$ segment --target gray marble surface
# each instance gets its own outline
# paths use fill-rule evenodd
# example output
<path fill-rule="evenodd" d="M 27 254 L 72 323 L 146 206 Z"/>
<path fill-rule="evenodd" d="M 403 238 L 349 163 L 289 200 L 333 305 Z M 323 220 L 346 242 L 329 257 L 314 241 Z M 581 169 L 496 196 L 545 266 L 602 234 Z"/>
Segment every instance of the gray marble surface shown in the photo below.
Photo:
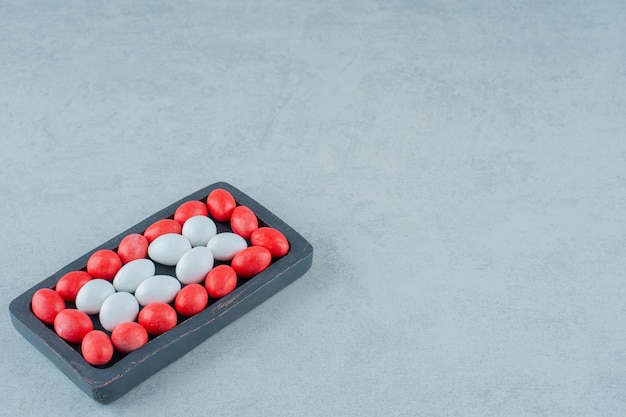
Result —
<path fill-rule="evenodd" d="M 116 416 L 155 415 L 188 416 L 626 416 L 626 95 L 626 7 L 624 1 L 352 1 L 300 2 L 276 1 L 0 2 L 0 303 L 0 415 Z M 100 405 L 87 396 L 14 330 L 8 315 L 9 301 L 80 255 L 183 196 L 216 181 L 228 181 L 266 206 L 307 238 L 316 249 L 313 266 L 305 276 L 112 404 Z"/>

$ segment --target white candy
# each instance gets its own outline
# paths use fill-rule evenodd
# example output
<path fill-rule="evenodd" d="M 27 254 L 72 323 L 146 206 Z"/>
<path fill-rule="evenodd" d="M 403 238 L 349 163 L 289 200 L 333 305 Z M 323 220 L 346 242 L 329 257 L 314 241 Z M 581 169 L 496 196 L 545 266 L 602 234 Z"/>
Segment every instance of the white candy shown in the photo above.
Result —
<path fill-rule="evenodd" d="M 134 292 L 139 284 L 144 280 L 154 275 L 155 273 L 155 265 L 150 259 L 136 259 L 124 265 L 118 272 L 112 282 L 114 287 L 118 291 Z"/>
<path fill-rule="evenodd" d="M 112 332 L 121 323 L 134 321 L 137 317 L 139 310 L 139 306 L 135 297 L 128 292 L 116 292 L 108 297 L 103 303 L 99 315 L 99 319 L 103 328 Z"/>
<path fill-rule="evenodd" d="M 103 279 L 92 279 L 80 288 L 77 294 L 75 302 L 77 309 L 88 314 L 97 314 L 100 310 L 102 305 L 106 298 L 115 293 L 115 289 L 111 282 Z"/>
<path fill-rule="evenodd" d="M 185 253 L 181 258 L 176 267 L 176 276 L 180 282 L 184 284 L 199 283 L 205 278 L 209 271 L 213 268 L 214 262 L 213 256 L 211 250 L 204 246 L 198 246 Z"/>
<path fill-rule="evenodd" d="M 191 244 L 187 238 L 180 234 L 169 233 L 160 236 L 151 242 L 148 248 L 148 254 L 151 259 L 163 265 L 172 266 L 176 265 L 184 253 L 191 249 Z"/>
<path fill-rule="evenodd" d="M 224 232 L 216 235 L 208 241 L 207 246 L 211 251 L 215 260 L 224 261 L 230 261 L 239 252 L 247 247 L 247 242 L 240 236 L 234 233 L 228 232 Z"/>
<path fill-rule="evenodd" d="M 140 305 L 144 306 L 156 302 L 169 303 L 173 301 L 178 293 L 181 289 L 181 283 L 174 277 L 166 275 L 155 275 L 144 280 L 137 288 L 135 292 L 135 297 Z"/>
<path fill-rule="evenodd" d="M 206 246 L 209 239 L 216 235 L 217 231 L 216 225 L 213 220 L 206 216 L 198 215 L 200 216 L 194 216 L 188 219 L 184 224 L 182 228 L 182 235 L 188 239 L 193 247 L 200 246 Z"/>

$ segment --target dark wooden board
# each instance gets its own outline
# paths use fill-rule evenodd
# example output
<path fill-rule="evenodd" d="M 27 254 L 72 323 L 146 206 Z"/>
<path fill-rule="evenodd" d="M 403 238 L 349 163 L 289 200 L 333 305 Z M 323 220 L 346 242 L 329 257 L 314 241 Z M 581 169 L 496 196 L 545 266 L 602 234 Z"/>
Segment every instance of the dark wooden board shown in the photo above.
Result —
<path fill-rule="evenodd" d="M 161 369 L 190 351 L 213 334 L 263 302 L 308 271 L 312 264 L 313 248 L 301 235 L 253 199 L 228 183 L 220 182 L 201 189 L 161 210 L 75 260 L 14 299 L 9 306 L 12 321 L 16 329 L 33 345 L 47 357 L 71 380 L 94 399 L 102 403 L 108 403 L 120 397 Z M 165 218 L 172 218 L 177 207 L 184 202 L 194 200 L 206 201 L 208 194 L 216 188 L 226 189 L 232 194 L 238 204 L 248 206 L 258 217 L 260 226 L 270 226 L 279 230 L 289 239 L 290 249 L 288 254 L 272 263 L 266 270 L 247 281 L 240 280 L 233 292 L 218 300 L 211 300 L 208 307 L 197 315 L 187 318 L 179 317 L 179 324 L 173 329 L 151 340 L 144 346 L 126 355 L 116 354 L 110 363 L 102 367 L 95 367 L 86 362 L 80 353 L 79 345 L 70 344 L 59 338 L 51 326 L 45 324 L 35 317 L 30 306 L 33 294 L 40 288 L 54 288 L 58 280 L 68 272 L 84 269 L 91 254 L 100 249 L 116 249 L 122 239 L 130 233 L 141 233 L 155 221 Z M 157 272 L 175 276 L 174 268 L 157 264 Z M 230 231 L 229 224 L 217 222 L 218 232 Z M 92 316 L 95 328 L 102 329 L 96 316 Z"/>

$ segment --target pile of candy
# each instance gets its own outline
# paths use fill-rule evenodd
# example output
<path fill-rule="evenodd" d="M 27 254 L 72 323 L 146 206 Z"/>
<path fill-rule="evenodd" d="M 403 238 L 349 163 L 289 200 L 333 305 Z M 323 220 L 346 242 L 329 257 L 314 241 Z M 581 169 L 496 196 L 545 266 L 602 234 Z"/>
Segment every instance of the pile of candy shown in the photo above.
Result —
<path fill-rule="evenodd" d="M 237 204 L 233 196 L 225 189 L 216 189 L 209 194 L 205 202 L 196 200 L 185 202 L 177 208 L 172 218 L 162 219 L 152 224 L 141 234 L 129 234 L 122 239 L 116 250 L 103 249 L 92 253 L 84 269 L 70 272 L 61 277 L 54 288 L 39 289 L 32 297 L 31 310 L 41 321 L 53 327 L 55 332 L 68 343 L 78 345 L 85 360 L 93 366 L 108 365 L 116 352 L 126 354 L 146 344 L 150 337 L 155 337 L 175 327 L 182 318 L 193 316 L 206 308 L 210 301 L 224 297 L 236 288 L 238 279 L 248 280 L 267 268 L 273 260 L 284 256 L 289 250 L 289 242 L 280 231 L 269 227 L 260 227 L 255 213 L 246 206 Z M 175 268 L 175 276 L 154 274 L 159 264 Z M 218 233 L 215 221 L 229 224 L 232 231 Z M 104 330 L 94 329 L 94 323 L 99 323 Z"/>

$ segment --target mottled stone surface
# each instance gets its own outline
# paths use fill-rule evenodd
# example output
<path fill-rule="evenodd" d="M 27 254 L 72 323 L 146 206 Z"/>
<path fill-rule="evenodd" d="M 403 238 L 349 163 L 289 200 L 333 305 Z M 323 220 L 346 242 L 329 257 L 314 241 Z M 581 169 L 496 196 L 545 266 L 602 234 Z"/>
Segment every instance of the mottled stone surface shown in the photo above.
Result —
<path fill-rule="evenodd" d="M 34 2 L 17 0 L 0 2 L 0 303 L 0 415 L 125 416 L 153 415 L 188 416 L 626 416 L 626 58 L 626 7 L 624 1 L 352 1 L 300 2 L 276 1 Z M 112 404 L 99 405 L 76 387 L 11 327 L 8 312 L 9 301 L 69 262 L 177 199 L 218 180 L 229 182 L 259 201 L 306 237 L 316 249 L 313 267 L 305 276 Z"/>

